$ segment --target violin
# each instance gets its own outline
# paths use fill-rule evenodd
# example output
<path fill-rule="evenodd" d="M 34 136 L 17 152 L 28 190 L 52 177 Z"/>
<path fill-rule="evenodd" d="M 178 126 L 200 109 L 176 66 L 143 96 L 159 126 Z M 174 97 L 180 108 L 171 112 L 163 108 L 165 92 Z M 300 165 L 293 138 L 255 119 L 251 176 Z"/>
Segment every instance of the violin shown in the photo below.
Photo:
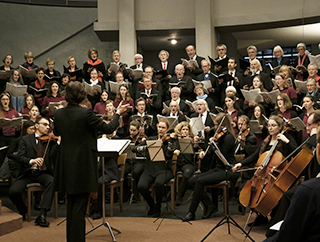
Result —
<path fill-rule="evenodd" d="M 218 143 L 219 139 L 224 136 L 227 132 L 227 128 L 226 127 L 222 127 L 221 131 L 218 133 L 216 135 L 213 140 L 214 140 L 215 143 Z"/>
<path fill-rule="evenodd" d="M 171 134 L 167 133 L 168 134 L 164 134 L 161 139 L 163 143 L 164 142 L 168 142 L 171 138 Z"/>
<path fill-rule="evenodd" d="M 53 133 L 48 133 L 50 134 L 42 136 L 38 139 L 44 142 L 53 141 L 58 141 L 59 139 L 59 137 L 54 135 Z"/>

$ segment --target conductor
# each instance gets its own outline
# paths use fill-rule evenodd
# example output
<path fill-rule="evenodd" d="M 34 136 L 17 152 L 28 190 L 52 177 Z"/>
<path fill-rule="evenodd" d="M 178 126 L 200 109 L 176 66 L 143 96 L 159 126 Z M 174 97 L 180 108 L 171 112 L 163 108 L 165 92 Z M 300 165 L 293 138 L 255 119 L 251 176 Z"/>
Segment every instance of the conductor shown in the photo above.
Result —
<path fill-rule="evenodd" d="M 120 114 L 126 110 L 128 106 L 119 105 L 114 118 L 108 125 L 97 117 L 92 110 L 78 106 L 85 98 L 87 94 L 80 82 L 72 82 L 67 85 L 65 98 L 68 103 L 67 107 L 55 111 L 54 116 L 54 134 L 61 137 L 60 150 L 57 161 L 54 177 L 54 185 L 55 189 L 67 194 L 67 242 L 85 242 L 85 215 L 89 194 L 97 192 L 98 185 L 97 168 L 97 129 L 107 134 L 112 133 L 117 127 Z"/>

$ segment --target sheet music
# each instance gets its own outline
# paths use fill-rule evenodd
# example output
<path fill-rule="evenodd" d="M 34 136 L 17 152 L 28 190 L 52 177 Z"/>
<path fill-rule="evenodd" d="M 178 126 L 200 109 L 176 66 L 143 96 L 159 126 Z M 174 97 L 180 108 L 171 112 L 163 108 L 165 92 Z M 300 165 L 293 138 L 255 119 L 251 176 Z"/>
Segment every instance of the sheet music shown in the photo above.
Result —
<path fill-rule="evenodd" d="M 148 147 L 148 151 L 150 158 L 150 159 L 152 162 L 159 161 L 164 161 L 166 160 L 164 154 L 162 147 L 162 141 L 160 140 L 147 140 L 146 142 Z"/>
<path fill-rule="evenodd" d="M 130 140 L 126 139 L 118 139 L 110 140 L 107 138 L 99 138 L 97 141 L 97 146 L 98 152 L 113 153 L 118 153 L 118 155 L 121 155 L 129 145 L 130 144 Z"/>

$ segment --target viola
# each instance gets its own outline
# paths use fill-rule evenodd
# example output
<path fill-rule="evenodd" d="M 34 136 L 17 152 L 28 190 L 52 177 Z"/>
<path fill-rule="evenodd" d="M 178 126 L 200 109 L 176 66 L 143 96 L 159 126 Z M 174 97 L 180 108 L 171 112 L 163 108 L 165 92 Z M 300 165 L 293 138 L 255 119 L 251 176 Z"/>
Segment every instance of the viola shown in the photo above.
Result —
<path fill-rule="evenodd" d="M 222 127 L 221 131 L 218 133 L 216 135 L 214 139 L 214 142 L 217 143 L 218 143 L 219 139 L 224 136 L 227 132 L 227 128 L 226 127 Z"/>

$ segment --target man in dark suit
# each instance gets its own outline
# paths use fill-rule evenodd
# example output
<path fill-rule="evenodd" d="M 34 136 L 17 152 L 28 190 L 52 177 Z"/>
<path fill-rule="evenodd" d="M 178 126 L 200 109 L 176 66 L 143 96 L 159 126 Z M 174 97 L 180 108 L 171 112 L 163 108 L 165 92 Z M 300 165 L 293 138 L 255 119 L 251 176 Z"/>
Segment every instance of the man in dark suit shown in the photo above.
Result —
<path fill-rule="evenodd" d="M 160 62 L 156 63 L 154 66 L 155 73 L 155 77 L 161 81 L 162 87 L 162 99 L 165 100 L 165 90 L 168 90 L 169 88 L 169 81 L 172 77 L 174 75 L 174 71 L 175 65 L 168 61 L 169 56 L 169 52 L 165 50 L 161 50 L 158 56 L 160 60 Z"/>
<path fill-rule="evenodd" d="M 193 60 L 197 61 L 198 65 L 198 67 L 191 65 L 193 66 L 185 66 L 186 70 L 186 75 L 191 77 L 195 79 L 196 79 L 196 77 L 202 73 L 201 65 L 201 61 L 205 59 L 206 58 L 196 55 L 196 50 L 194 46 L 192 45 L 188 45 L 185 50 L 189 58 L 189 60 Z"/>
<path fill-rule="evenodd" d="M 228 60 L 229 58 L 227 56 L 227 46 L 223 44 L 219 44 L 216 48 L 218 55 L 219 56 L 215 59 L 213 60 L 218 61 L 225 59 Z M 226 72 L 228 69 L 226 64 L 225 66 L 214 64 L 216 63 L 211 63 L 211 64 L 213 68 L 213 72 L 218 75 L 219 74 Z"/>
<path fill-rule="evenodd" d="M 144 75 L 149 77 L 151 78 L 153 83 L 156 83 L 156 88 L 162 95 L 163 91 L 163 86 L 161 84 L 160 80 L 155 77 L 154 74 L 154 68 L 150 66 L 148 66 L 144 68 Z"/>
<path fill-rule="evenodd" d="M 143 81 L 144 89 L 138 92 L 137 93 L 136 95 L 137 99 L 141 97 L 143 97 L 146 101 L 146 111 L 149 115 L 153 115 L 155 119 L 156 117 L 156 115 L 161 113 L 162 107 L 162 102 L 161 93 L 157 90 L 153 88 L 152 87 L 152 81 L 148 76 L 144 76 L 146 77 L 143 77 Z"/>
<path fill-rule="evenodd" d="M 172 77 L 169 82 L 169 84 L 171 88 L 175 86 L 178 86 L 181 90 L 181 94 L 180 96 L 182 100 L 189 100 L 189 99 L 193 100 L 195 96 L 194 91 L 193 93 L 194 85 L 190 76 L 186 76 L 185 73 L 185 69 L 183 65 L 182 64 L 178 64 L 177 66 L 176 64 L 175 70 L 176 76 Z M 166 100 L 169 100 L 170 98 L 170 87 L 166 92 Z"/>
<path fill-rule="evenodd" d="M 17 161 L 20 165 L 20 174 L 11 187 L 9 192 L 9 196 L 11 200 L 16 206 L 19 212 L 25 220 L 25 216 L 27 209 L 23 201 L 22 196 L 24 192 L 27 184 L 35 182 L 41 184 L 44 188 L 43 196 L 40 208 L 40 214 L 35 221 L 36 225 L 39 225 L 43 227 L 48 227 L 50 223 L 46 219 L 46 212 L 50 210 L 54 193 L 52 184 L 53 180 L 53 166 L 56 149 L 54 143 L 56 142 L 50 144 L 44 158 L 43 159 L 44 151 L 44 144 L 40 137 L 46 135 L 50 129 L 49 122 L 46 118 L 40 117 L 36 119 L 35 128 L 35 134 L 26 135 L 21 139 L 18 150 Z"/>
<path fill-rule="evenodd" d="M 250 71 L 248 75 L 245 75 L 246 71 L 244 74 L 243 81 L 243 89 L 244 89 L 248 90 L 252 85 L 252 83 L 254 76 L 259 75 L 260 75 L 260 80 L 262 81 L 263 85 L 263 86 L 267 91 L 271 91 L 273 87 L 273 85 L 270 79 L 270 76 L 263 72 L 262 73 L 262 68 L 260 63 L 259 60 L 255 59 L 251 61 L 250 67 Z"/>
<path fill-rule="evenodd" d="M 171 101 L 176 101 L 179 105 L 180 113 L 181 111 L 183 115 L 189 116 L 190 110 L 190 109 L 189 105 L 186 104 L 184 100 L 180 99 L 181 89 L 178 87 L 173 87 L 170 92 L 171 94 L 171 99 L 166 101 L 165 100 L 165 104 L 169 107 Z M 162 111 L 163 115 L 165 112 L 164 108 Z"/>
<path fill-rule="evenodd" d="M 220 99 L 219 98 L 219 87 L 217 78 L 213 75 L 211 71 L 211 67 L 210 63 L 206 60 L 202 60 L 201 63 L 203 73 L 197 76 L 197 79 L 198 81 L 209 80 L 211 81 L 212 88 L 210 88 L 208 89 L 209 93 L 209 97 L 218 105 Z"/>
<path fill-rule="evenodd" d="M 256 58 L 257 54 L 257 50 L 256 46 L 252 45 L 247 47 L 247 52 L 249 59 L 250 64 L 253 60 L 258 59 Z M 264 59 L 260 58 L 259 59 L 259 60 L 261 64 L 262 69 L 261 71 L 269 75 L 270 73 L 269 74 L 270 69 L 266 67 L 266 64 Z"/>
<path fill-rule="evenodd" d="M 85 214 L 88 202 L 89 194 L 97 192 L 98 183 L 97 170 L 97 129 L 107 134 L 112 133 L 118 126 L 120 114 L 126 110 L 127 106 L 119 105 L 113 120 L 108 125 L 95 115 L 92 110 L 78 106 L 86 98 L 86 93 L 81 83 L 75 82 L 70 82 L 66 88 L 66 100 L 69 106 L 55 111 L 54 115 L 55 119 L 54 134 L 61 137 L 60 152 L 56 164 L 54 179 L 55 190 L 56 189 L 63 193 L 67 193 L 67 242 L 85 242 Z"/>
<path fill-rule="evenodd" d="M 146 66 L 143 62 L 143 56 L 140 54 L 135 54 L 134 58 L 135 64 L 131 66 L 130 65 L 130 69 L 134 70 L 139 70 L 143 71 L 146 67 Z M 133 93 L 132 97 L 135 101 L 136 97 L 135 96 L 137 88 L 139 88 L 139 81 L 143 80 L 142 79 L 139 75 L 139 77 L 134 76 L 133 72 L 130 70 L 129 71 L 129 75 L 131 79 L 132 83 L 132 87 Z"/>
<path fill-rule="evenodd" d="M 143 69 L 147 66 L 143 63 L 143 57 L 142 55 L 137 53 L 134 57 L 135 65 L 130 66 L 130 69 L 138 69 L 145 70 Z"/>

